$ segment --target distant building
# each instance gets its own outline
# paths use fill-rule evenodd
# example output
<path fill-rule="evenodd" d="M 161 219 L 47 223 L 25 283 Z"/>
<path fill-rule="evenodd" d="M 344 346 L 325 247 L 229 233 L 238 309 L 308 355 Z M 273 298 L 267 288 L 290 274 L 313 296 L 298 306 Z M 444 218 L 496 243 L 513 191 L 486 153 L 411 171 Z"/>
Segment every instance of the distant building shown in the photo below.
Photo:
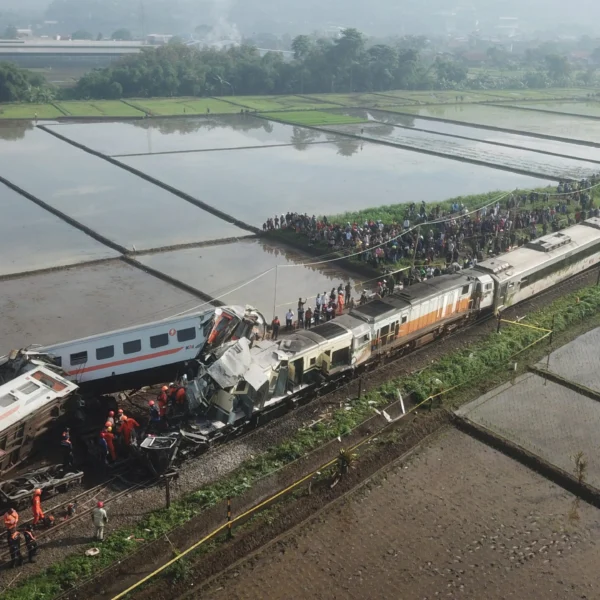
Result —
<path fill-rule="evenodd" d="M 146 39 L 147 43 L 151 45 L 164 45 L 168 43 L 172 39 L 173 35 L 165 34 L 149 34 Z"/>
<path fill-rule="evenodd" d="M 519 32 L 519 23 L 518 18 L 514 17 L 500 17 L 496 29 L 497 35 L 504 38 L 511 38 L 516 36 Z"/>

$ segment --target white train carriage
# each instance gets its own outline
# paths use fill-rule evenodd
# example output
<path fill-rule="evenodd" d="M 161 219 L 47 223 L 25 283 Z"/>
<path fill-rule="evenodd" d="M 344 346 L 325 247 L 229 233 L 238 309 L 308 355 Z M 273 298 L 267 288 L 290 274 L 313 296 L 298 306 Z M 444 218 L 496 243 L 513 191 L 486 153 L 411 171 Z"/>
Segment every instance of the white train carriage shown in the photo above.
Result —
<path fill-rule="evenodd" d="M 68 377 L 80 384 L 93 384 L 96 391 L 114 391 L 127 387 L 128 380 L 132 386 L 164 381 L 174 376 L 178 369 L 184 369 L 186 364 L 196 358 L 204 346 L 213 328 L 215 309 L 204 311 L 91 336 L 58 344 L 35 348 L 35 353 L 51 355 L 56 365 L 62 368 Z"/>
<path fill-rule="evenodd" d="M 32 449 L 35 439 L 46 431 L 50 425 L 64 414 L 65 404 L 71 395 L 78 389 L 77 385 L 67 380 L 49 369 L 38 365 L 31 370 L 0 386 L 0 474 L 16 466 L 28 456 Z"/>
<path fill-rule="evenodd" d="M 523 301 L 591 267 L 600 263 L 600 218 L 594 217 L 583 222 L 558 232 L 544 236 L 506 254 L 480 262 L 472 271 L 487 273 L 494 278 L 496 284 L 494 305 L 497 311 Z"/>

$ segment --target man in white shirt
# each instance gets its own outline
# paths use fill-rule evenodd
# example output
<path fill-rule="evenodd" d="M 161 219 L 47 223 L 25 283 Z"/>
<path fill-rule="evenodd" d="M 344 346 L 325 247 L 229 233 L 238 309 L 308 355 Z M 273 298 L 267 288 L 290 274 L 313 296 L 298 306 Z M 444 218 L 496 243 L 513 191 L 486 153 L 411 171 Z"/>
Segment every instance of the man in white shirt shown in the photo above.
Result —
<path fill-rule="evenodd" d="M 285 316 L 286 320 L 286 329 L 291 331 L 293 322 L 294 315 L 293 310 L 289 309 Z"/>

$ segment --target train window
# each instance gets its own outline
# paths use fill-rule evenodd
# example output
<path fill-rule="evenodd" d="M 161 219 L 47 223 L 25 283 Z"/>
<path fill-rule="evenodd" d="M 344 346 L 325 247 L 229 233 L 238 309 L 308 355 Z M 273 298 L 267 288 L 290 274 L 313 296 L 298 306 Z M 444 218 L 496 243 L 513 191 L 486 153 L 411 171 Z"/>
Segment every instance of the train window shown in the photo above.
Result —
<path fill-rule="evenodd" d="M 405 324 L 407 321 L 407 315 L 403 315 L 401 321 L 402 324 Z"/>
<path fill-rule="evenodd" d="M 314 357 L 310 359 L 310 366 L 314 366 L 316 363 L 316 357 Z"/>
<path fill-rule="evenodd" d="M 96 360 L 103 360 L 108 359 L 114 357 L 114 346 L 113 345 L 109 346 L 103 347 L 96 349 Z"/>
<path fill-rule="evenodd" d="M 462 287 L 461 295 L 465 295 L 469 293 L 469 290 L 470 286 L 468 285 L 466 285 Z"/>
<path fill-rule="evenodd" d="M 168 333 L 163 333 L 165 334 L 160 334 L 150 337 L 150 348 L 156 348 L 169 345 L 169 338 Z"/>
<path fill-rule="evenodd" d="M 191 328 L 183 329 L 177 331 L 177 339 L 179 342 L 183 342 L 196 339 L 196 331 L 195 326 Z"/>
<path fill-rule="evenodd" d="M 87 363 L 88 357 L 87 351 L 83 351 L 83 352 L 74 353 L 70 355 L 70 364 L 72 365 L 76 365 L 83 364 Z"/>
<path fill-rule="evenodd" d="M 19 392 L 28 395 L 38 390 L 39 386 L 32 382 L 28 382 L 21 386 L 22 387 L 17 388 Z"/>
<path fill-rule="evenodd" d="M 62 357 L 60 356 L 54 356 L 53 359 L 54 364 L 59 367 L 62 367 Z"/>
<path fill-rule="evenodd" d="M 488 291 L 492 289 L 492 285 L 491 283 L 487 283 L 486 285 L 485 283 L 485 290 Z"/>
<path fill-rule="evenodd" d="M 132 354 L 141 351 L 141 340 L 134 340 L 127 342 L 123 343 L 123 353 L 126 354 Z"/>

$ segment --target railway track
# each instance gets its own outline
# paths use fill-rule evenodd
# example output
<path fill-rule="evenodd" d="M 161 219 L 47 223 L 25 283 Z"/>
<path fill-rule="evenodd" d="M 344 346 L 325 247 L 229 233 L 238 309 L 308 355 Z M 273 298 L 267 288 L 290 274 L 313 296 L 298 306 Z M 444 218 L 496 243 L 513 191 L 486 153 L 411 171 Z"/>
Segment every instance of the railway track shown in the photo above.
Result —
<path fill-rule="evenodd" d="M 369 369 L 357 374 L 351 378 L 324 386 L 308 399 L 291 407 L 287 407 L 286 413 L 300 404 L 307 404 L 318 397 L 337 392 L 344 396 L 344 390 L 356 385 L 357 378 L 368 376 L 366 383 L 367 387 L 371 386 L 376 378 L 386 371 L 393 370 L 393 366 L 406 359 L 416 357 L 425 352 L 430 351 L 437 345 L 433 343 L 419 348 L 410 353 L 397 356 L 382 357 L 381 362 L 372 364 Z M 504 314 L 510 316 L 523 316 L 548 301 L 580 287 L 589 285 L 597 280 L 597 272 L 593 270 L 588 270 L 573 277 L 521 305 L 507 309 Z M 53 510 L 64 506 L 76 499 L 83 504 L 90 501 L 114 482 L 115 477 L 58 505 Z M 40 541 L 48 540 L 57 532 L 61 531 L 90 513 L 93 508 L 93 504 L 90 508 L 77 514 L 72 518 L 37 536 Z M 446 335 L 440 342 L 446 341 L 469 332 L 494 319 L 492 314 L 482 318 L 471 321 L 468 325 Z M 141 488 L 151 486 L 157 479 L 149 479 L 140 483 L 130 484 L 110 497 L 103 498 L 104 502 L 111 503 L 126 494 L 133 493 Z M 230 445 L 229 443 L 258 432 L 255 426 L 252 430 L 221 442 L 211 448 L 212 453 Z M 74 588 L 78 589 L 98 576 L 98 574 Z M 394 377 L 392 373 L 386 377 Z M 60 597 L 67 597 L 66 593 Z M 306 418 L 307 425 L 310 419 Z M 485 328 L 489 330 L 489 325 Z"/>
<path fill-rule="evenodd" d="M 101 499 L 106 506 L 124 496 L 140 489 L 154 484 L 157 480 L 153 478 L 140 482 L 128 482 L 121 476 L 128 472 L 125 467 L 107 480 L 72 497 L 44 511 L 46 515 L 60 515 L 53 526 L 36 531 L 36 539 L 40 545 L 54 537 L 63 530 L 89 516 L 95 507 L 97 502 Z M 0 554 L 0 561 L 5 564 L 10 558 L 10 553 L 6 550 Z M 109 495 L 111 487 L 115 487 L 122 483 L 123 488 Z M 68 507 L 74 504 L 76 508 L 73 515 L 68 517 Z M 31 523 L 34 519 L 20 520 L 19 527 Z"/>

